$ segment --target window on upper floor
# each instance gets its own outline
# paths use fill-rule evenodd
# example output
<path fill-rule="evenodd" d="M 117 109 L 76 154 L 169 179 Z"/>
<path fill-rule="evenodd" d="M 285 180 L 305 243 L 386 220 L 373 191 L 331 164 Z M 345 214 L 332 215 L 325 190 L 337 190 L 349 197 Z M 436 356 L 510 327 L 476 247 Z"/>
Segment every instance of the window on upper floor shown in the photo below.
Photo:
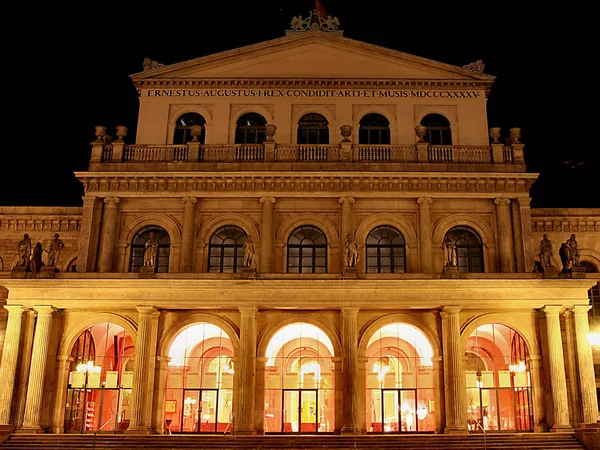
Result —
<path fill-rule="evenodd" d="M 372 113 L 364 116 L 361 120 L 359 126 L 359 144 L 371 144 L 375 145 L 379 144 L 390 145 L 390 134 L 389 121 L 381 114 Z"/>
<path fill-rule="evenodd" d="M 404 273 L 406 270 L 405 241 L 400 231 L 393 227 L 389 226 L 378 226 L 369 233 L 366 240 L 366 269 L 367 273 Z"/>
<path fill-rule="evenodd" d="M 170 238 L 166 230 L 158 226 L 148 226 L 141 229 L 135 236 L 131 245 L 130 272 L 140 272 L 140 269 L 145 265 L 149 267 L 154 267 L 154 272 L 164 273 L 168 272 L 170 252 Z M 150 259 L 153 261 L 149 264 L 144 264 L 149 258 L 149 255 L 152 255 Z M 157 245 L 149 245 L 154 243 Z"/>
<path fill-rule="evenodd" d="M 257 113 L 248 113 L 240 117 L 237 122 L 235 136 L 235 144 L 259 144 L 266 140 L 266 130 L 265 132 L 266 119 L 261 115 Z"/>
<path fill-rule="evenodd" d="M 242 229 L 236 226 L 228 225 L 220 228 L 212 235 L 209 245 L 209 267 L 208 271 L 212 273 L 235 273 L 240 272 L 243 267 L 244 259 L 244 243 L 247 238 L 246 232 Z"/>
<path fill-rule="evenodd" d="M 329 132 L 327 119 L 322 115 L 315 113 L 305 115 L 301 118 L 298 124 L 297 141 L 298 144 L 329 144 Z"/>
<path fill-rule="evenodd" d="M 465 226 L 457 226 L 448 231 L 445 237 L 453 241 L 456 247 L 457 264 L 459 272 L 468 273 L 479 273 L 484 272 L 483 253 L 483 247 L 481 239 L 475 230 Z"/>
<path fill-rule="evenodd" d="M 451 134 L 450 123 L 447 118 L 439 114 L 429 114 L 421 119 L 420 125 L 427 127 L 427 133 L 425 139 L 430 145 L 452 145 L 452 136 Z"/>
<path fill-rule="evenodd" d="M 600 282 L 588 290 L 588 297 L 590 302 L 591 308 L 589 311 L 589 317 L 590 325 L 596 328 L 600 328 Z M 586 273 L 596 273 L 600 272 L 600 271 L 596 265 L 590 262 L 586 261 L 581 261 L 581 265 L 586 269 Z"/>
<path fill-rule="evenodd" d="M 207 123 L 203 116 L 197 113 L 186 113 L 178 118 L 176 122 L 176 126 L 174 135 L 173 144 L 186 144 L 193 139 L 191 132 L 193 125 L 199 125 L 203 126 Z M 199 137 L 200 144 L 204 144 L 205 140 L 205 130 L 203 130 Z"/>
<path fill-rule="evenodd" d="M 288 239 L 287 248 L 287 273 L 327 273 L 327 241 L 325 236 L 322 231 L 313 226 L 301 226 L 293 231 Z"/>

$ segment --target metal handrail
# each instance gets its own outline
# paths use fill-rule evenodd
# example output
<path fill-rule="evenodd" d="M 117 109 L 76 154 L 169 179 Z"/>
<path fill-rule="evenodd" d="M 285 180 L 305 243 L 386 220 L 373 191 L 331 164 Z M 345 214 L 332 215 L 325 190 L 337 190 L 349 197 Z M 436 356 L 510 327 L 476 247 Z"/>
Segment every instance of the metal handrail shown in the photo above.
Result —
<path fill-rule="evenodd" d="M 235 413 L 231 412 L 229 416 L 229 420 L 227 426 L 224 431 L 223 434 L 226 435 L 228 431 L 229 429 L 230 431 L 230 435 L 233 436 L 234 434 L 234 427 L 233 427 L 235 419 Z"/>
<path fill-rule="evenodd" d="M 480 420 L 479 420 L 473 416 L 472 412 L 468 412 L 471 417 L 475 422 L 481 431 L 482 431 L 484 439 L 484 450 L 487 450 L 486 437 L 486 431 L 483 426 Z"/>

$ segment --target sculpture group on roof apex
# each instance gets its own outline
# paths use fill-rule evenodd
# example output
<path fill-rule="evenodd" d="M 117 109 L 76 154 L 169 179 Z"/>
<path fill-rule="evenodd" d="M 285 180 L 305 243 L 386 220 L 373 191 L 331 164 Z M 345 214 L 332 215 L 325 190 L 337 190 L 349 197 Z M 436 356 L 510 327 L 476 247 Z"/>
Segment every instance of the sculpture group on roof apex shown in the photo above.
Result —
<path fill-rule="evenodd" d="M 328 31 L 335 31 L 339 29 L 340 23 L 337 17 L 333 17 L 329 14 L 326 18 L 322 17 L 319 11 L 315 10 L 310 12 L 308 17 L 304 18 L 302 15 L 298 16 L 294 16 L 291 22 L 291 29 L 295 31 L 309 31 L 313 30 Z"/>
<path fill-rule="evenodd" d="M 143 70 L 146 71 L 160 68 L 164 67 L 164 64 L 162 64 L 148 58 L 144 58 L 143 65 Z"/>
<path fill-rule="evenodd" d="M 465 69 L 472 71 L 476 73 L 483 74 L 484 72 L 485 65 L 482 59 L 476 61 L 469 64 L 463 66 L 462 68 Z"/>

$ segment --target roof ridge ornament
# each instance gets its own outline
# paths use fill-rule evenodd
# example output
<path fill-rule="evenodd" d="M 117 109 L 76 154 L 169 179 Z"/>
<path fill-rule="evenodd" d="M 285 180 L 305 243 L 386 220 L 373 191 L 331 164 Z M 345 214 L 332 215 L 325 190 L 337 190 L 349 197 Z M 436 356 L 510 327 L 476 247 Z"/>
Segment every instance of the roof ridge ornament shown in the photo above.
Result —
<path fill-rule="evenodd" d="M 462 66 L 463 69 L 466 69 L 476 73 L 483 74 L 484 72 L 485 64 L 484 64 L 482 59 L 476 61 L 466 65 Z"/>
<path fill-rule="evenodd" d="M 343 31 L 339 29 L 340 23 L 338 18 L 327 14 L 327 17 L 323 17 L 317 9 L 312 10 L 314 11 L 309 12 L 309 16 L 305 19 L 302 15 L 293 17 L 291 21 L 291 30 L 286 30 L 286 35 L 309 31 L 319 31 L 332 32 L 338 35 L 342 35 Z"/>
<path fill-rule="evenodd" d="M 162 64 L 148 58 L 144 58 L 143 65 L 143 70 L 145 71 L 152 70 L 164 67 L 164 64 Z"/>

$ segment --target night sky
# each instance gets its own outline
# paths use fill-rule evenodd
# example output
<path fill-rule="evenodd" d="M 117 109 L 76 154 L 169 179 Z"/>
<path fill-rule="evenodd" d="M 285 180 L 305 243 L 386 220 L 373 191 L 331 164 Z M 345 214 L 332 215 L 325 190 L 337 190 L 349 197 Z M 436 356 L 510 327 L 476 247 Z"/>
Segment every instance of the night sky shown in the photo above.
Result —
<path fill-rule="evenodd" d="M 5 57 L 5 95 L 15 97 L 3 135 L 9 137 L 3 150 L 1 206 L 81 206 L 83 190 L 72 172 L 87 170 L 95 125 L 105 125 L 111 135 L 118 124 L 130 127 L 126 143 L 134 144 L 139 99 L 129 76 L 143 70 L 144 57 L 168 65 L 284 36 L 293 16 L 306 15 L 315 7 L 315 1 L 278 1 L 158 3 L 85 4 L 85 9 L 54 4 L 30 8 L 28 25 L 9 39 L 10 50 Z M 504 137 L 512 126 L 521 128 L 528 171 L 541 174 L 531 191 L 532 207 L 600 207 L 600 151 L 595 143 L 595 120 L 581 109 L 592 99 L 586 72 L 593 71 L 586 60 L 593 28 L 586 28 L 586 12 L 545 8 L 543 17 L 535 8 L 501 3 L 470 7 L 419 2 L 353 2 L 338 0 L 321 0 L 330 15 L 338 17 L 346 37 L 461 67 L 483 58 L 486 74 L 497 77 L 488 100 L 488 125 L 501 127 Z"/>

